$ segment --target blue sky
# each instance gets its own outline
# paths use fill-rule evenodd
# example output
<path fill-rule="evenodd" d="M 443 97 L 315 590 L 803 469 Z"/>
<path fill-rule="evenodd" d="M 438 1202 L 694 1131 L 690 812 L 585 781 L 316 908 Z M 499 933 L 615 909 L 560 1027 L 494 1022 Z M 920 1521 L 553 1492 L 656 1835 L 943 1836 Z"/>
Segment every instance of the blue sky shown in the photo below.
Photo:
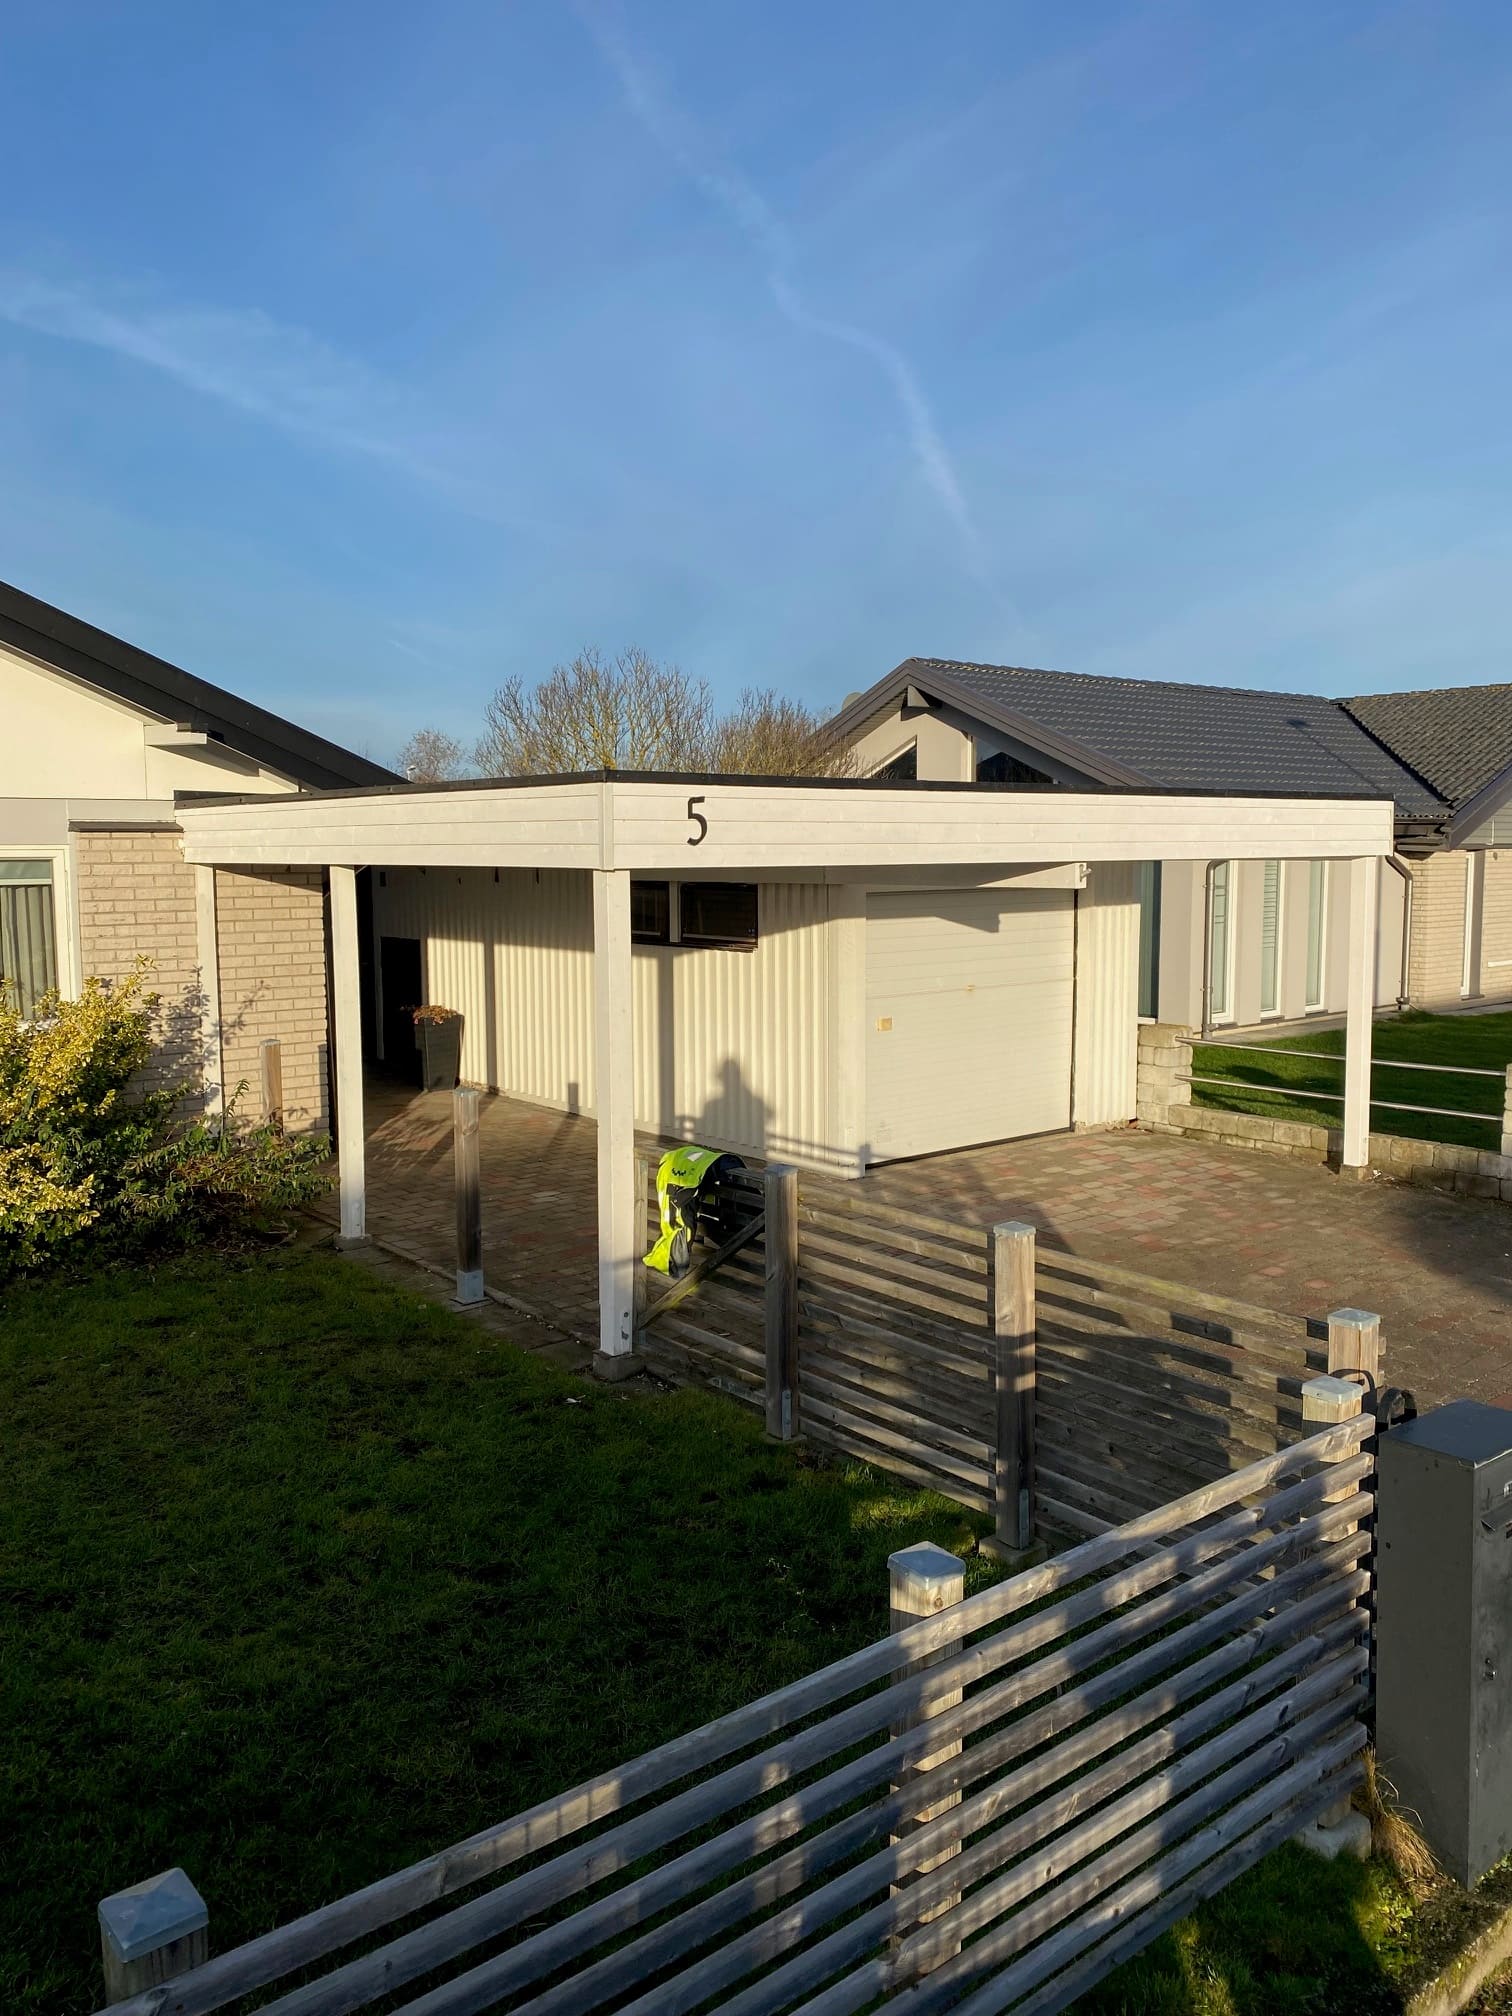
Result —
<path fill-rule="evenodd" d="M 383 759 L 423 720 L 472 738 L 485 694 L 505 675 L 542 673 L 584 644 L 637 643 L 734 693 L 750 682 L 831 705 L 911 652 L 1338 693 L 1505 678 L 1512 571 L 1512 9 L 1497 1 L 1267 5 L 737 0 L 262 1 L 256 8 L 11 0 L 2 39 L 7 111 L 0 133 L 0 576 Z"/>

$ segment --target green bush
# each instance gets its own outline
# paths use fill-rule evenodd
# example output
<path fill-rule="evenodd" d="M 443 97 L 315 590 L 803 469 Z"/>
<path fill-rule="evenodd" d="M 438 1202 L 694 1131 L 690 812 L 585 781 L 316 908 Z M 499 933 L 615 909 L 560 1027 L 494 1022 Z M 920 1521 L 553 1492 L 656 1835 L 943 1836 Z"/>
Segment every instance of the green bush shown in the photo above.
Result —
<path fill-rule="evenodd" d="M 291 1141 L 271 1126 L 243 1124 L 231 1104 L 223 1118 L 181 1120 L 182 1091 L 141 1091 L 131 1085 L 152 1054 L 152 997 L 143 970 L 114 985 L 90 979 L 76 1001 L 49 995 L 26 1022 L 0 992 L 0 1279 L 60 1258 L 87 1238 L 93 1249 L 120 1253 L 150 1245 L 229 1240 L 247 1234 L 272 1213 L 303 1204 L 327 1186 L 325 1137 Z"/>

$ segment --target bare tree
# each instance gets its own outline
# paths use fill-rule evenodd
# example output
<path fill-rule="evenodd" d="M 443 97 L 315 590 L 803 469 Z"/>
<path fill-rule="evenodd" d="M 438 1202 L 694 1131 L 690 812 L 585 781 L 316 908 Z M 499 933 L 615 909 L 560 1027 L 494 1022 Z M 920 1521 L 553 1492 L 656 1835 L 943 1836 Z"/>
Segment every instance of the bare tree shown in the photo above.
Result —
<path fill-rule="evenodd" d="M 481 773 L 492 776 L 558 774 L 599 769 L 697 771 L 708 769 L 715 726 L 712 698 L 705 682 L 691 678 L 674 665 L 658 663 L 637 647 L 628 647 L 609 660 L 589 648 L 532 688 L 516 677 L 500 687 L 485 706 L 485 732 L 477 745 L 476 760 Z"/>
<path fill-rule="evenodd" d="M 397 754 L 396 767 L 413 784 L 434 784 L 457 778 L 465 774 L 465 751 L 460 741 L 436 727 L 422 727 L 412 734 Z"/>
<path fill-rule="evenodd" d="M 828 729 L 825 719 L 802 702 L 787 698 L 770 689 L 745 689 L 738 706 L 716 724 L 710 766 L 712 771 L 729 774 L 800 777 L 854 775 L 857 767 L 854 752 Z"/>

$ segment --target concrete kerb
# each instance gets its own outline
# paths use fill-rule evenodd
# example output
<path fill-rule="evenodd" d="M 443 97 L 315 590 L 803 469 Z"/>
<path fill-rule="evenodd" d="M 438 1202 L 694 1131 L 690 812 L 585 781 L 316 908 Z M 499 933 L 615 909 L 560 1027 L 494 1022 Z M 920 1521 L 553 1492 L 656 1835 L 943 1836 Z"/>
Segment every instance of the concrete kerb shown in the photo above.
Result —
<path fill-rule="evenodd" d="M 1409 1994 L 1404 2001 L 1404 2016 L 1460 2016 L 1491 1980 L 1512 1958 L 1512 1902 L 1507 1902 L 1481 1932 L 1431 1978 Z"/>

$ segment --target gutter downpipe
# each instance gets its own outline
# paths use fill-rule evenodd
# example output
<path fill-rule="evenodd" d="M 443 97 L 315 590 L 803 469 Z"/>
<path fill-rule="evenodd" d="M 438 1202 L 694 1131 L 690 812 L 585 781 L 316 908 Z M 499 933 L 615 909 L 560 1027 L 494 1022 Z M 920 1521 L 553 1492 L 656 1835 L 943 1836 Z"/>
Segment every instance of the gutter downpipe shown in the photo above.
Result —
<path fill-rule="evenodd" d="M 1212 920 L 1214 880 L 1217 868 L 1223 864 L 1221 859 L 1209 861 L 1206 866 L 1203 920 L 1203 970 L 1201 1003 L 1202 1017 L 1201 1035 L 1204 1042 L 1210 1037 L 1213 1026 L 1211 1016 L 1212 967 Z"/>
<path fill-rule="evenodd" d="M 1403 912 L 1398 996 L 1396 1005 L 1399 1013 L 1405 1012 L 1410 1003 L 1409 977 L 1410 973 L 1410 937 L 1413 918 L 1414 883 L 1411 873 L 1404 862 L 1393 852 L 1383 857 L 1384 863 L 1400 876 L 1404 884 Z"/>

